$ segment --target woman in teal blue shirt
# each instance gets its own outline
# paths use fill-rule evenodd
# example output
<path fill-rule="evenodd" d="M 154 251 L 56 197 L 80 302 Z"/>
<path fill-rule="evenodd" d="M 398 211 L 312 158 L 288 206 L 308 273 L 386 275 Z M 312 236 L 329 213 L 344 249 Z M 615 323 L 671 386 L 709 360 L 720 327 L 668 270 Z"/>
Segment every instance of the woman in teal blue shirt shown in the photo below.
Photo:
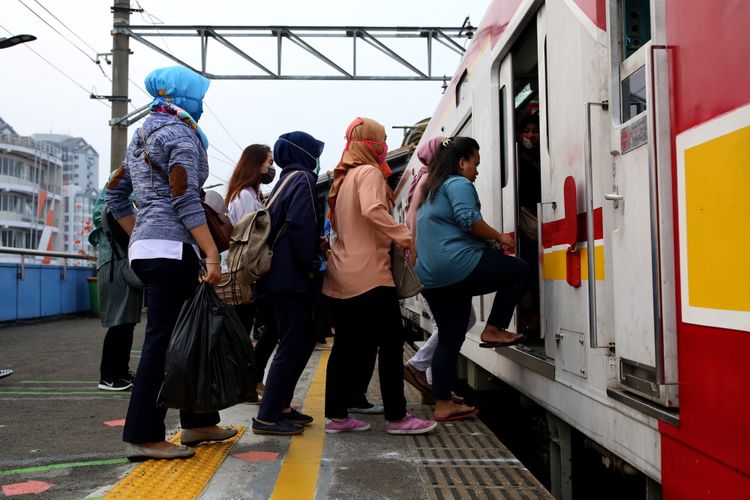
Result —
<path fill-rule="evenodd" d="M 479 145 L 472 137 L 455 137 L 445 140 L 433 161 L 432 167 L 424 188 L 424 199 L 417 216 L 417 264 L 415 269 L 425 288 L 422 293 L 428 302 L 439 330 L 438 344 L 432 361 L 433 381 L 433 394 L 436 401 L 435 420 L 456 420 L 477 414 L 475 408 L 452 402 L 451 393 L 459 352 L 466 335 L 473 296 L 497 292 L 485 327 L 481 335 L 481 347 L 493 348 L 510 346 L 522 340 L 525 336 L 507 331 L 516 305 L 526 290 L 529 280 L 529 265 L 523 261 L 495 249 L 490 241 L 509 248 L 515 244 L 511 235 L 499 233 L 482 219 L 480 202 L 473 184 L 478 174 L 477 168 L 480 162 Z"/>

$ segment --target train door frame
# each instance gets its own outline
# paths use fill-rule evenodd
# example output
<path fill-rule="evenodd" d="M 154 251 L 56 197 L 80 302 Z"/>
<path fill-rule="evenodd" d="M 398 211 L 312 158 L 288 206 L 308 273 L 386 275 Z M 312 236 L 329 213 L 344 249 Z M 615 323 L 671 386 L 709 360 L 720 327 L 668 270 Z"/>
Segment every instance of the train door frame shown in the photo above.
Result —
<path fill-rule="evenodd" d="M 514 161 L 513 194 L 514 231 L 516 236 L 516 256 L 528 262 L 530 266 L 535 266 L 536 282 L 530 286 L 529 293 L 518 305 L 516 311 L 516 323 L 520 332 L 525 327 L 524 333 L 533 333 L 539 335 L 539 341 L 544 342 L 543 288 L 540 252 L 542 245 L 539 229 L 543 221 L 539 216 L 540 204 L 544 198 L 541 187 L 542 181 L 542 145 L 547 143 L 541 129 L 540 55 L 539 34 L 543 31 L 544 7 L 543 3 L 521 31 L 518 38 L 511 47 L 512 60 L 511 69 L 514 89 L 511 106 L 514 133 L 509 137 L 513 145 Z M 536 147 L 528 150 L 519 145 L 519 138 L 522 131 L 517 127 L 525 121 L 536 118 L 539 143 Z M 533 237 L 528 236 L 530 214 L 537 219 Z M 533 195 L 535 199 L 530 203 L 528 198 Z M 524 218 L 524 207 L 528 215 Z M 524 229 L 524 219 L 528 223 Z M 528 206 L 523 206 L 524 200 Z"/>
<path fill-rule="evenodd" d="M 648 286 L 631 283 L 627 301 L 614 300 L 614 337 L 617 355 L 618 387 L 667 407 L 679 407 L 677 384 L 676 324 L 673 249 L 672 170 L 669 103 L 668 52 L 665 42 L 664 4 L 658 0 L 608 0 L 607 6 L 610 46 L 611 89 L 610 110 L 612 125 L 611 191 L 604 194 L 603 211 L 619 229 L 626 216 L 628 201 L 641 196 L 641 219 L 631 219 L 631 224 L 640 223 L 641 239 L 648 245 L 645 260 L 649 261 Z M 633 4 L 635 9 L 647 4 L 649 40 L 638 40 L 638 48 L 625 46 L 629 41 L 627 35 L 630 11 L 624 12 Z M 647 293 L 651 317 L 645 326 L 648 331 L 627 329 L 618 320 L 618 307 L 620 318 L 632 319 L 634 296 Z M 631 115 L 623 103 L 624 89 L 642 71 L 645 100 L 645 109 Z M 624 293 L 617 281 L 617 267 L 624 264 L 617 259 L 618 241 L 614 231 L 609 236 L 608 246 L 613 256 L 613 285 L 617 293 Z M 639 164 L 643 170 L 639 178 L 630 180 L 630 194 L 622 184 Z M 632 265 L 626 273 L 620 272 L 621 283 L 636 276 Z M 620 241 L 620 253 L 633 241 Z M 630 201 L 630 214 L 639 209 Z M 642 189 L 645 183 L 647 192 L 637 193 L 636 188 Z"/>
<path fill-rule="evenodd" d="M 501 231 L 505 233 L 516 233 L 516 211 L 515 206 L 517 194 L 515 190 L 516 183 L 515 130 L 513 99 L 515 93 L 512 68 L 512 62 L 513 58 L 512 51 L 508 51 L 502 59 L 495 73 L 497 77 L 497 87 L 496 94 L 499 100 L 499 111 L 497 115 L 499 119 L 500 151 L 498 166 L 500 170 L 500 183 L 501 201 L 499 205 L 500 212 L 499 216 Z M 516 328 L 517 322 L 517 314 L 513 314 L 509 327 L 513 332 Z M 483 303 L 485 299 L 483 295 L 482 299 Z"/>
<path fill-rule="evenodd" d="M 538 81 L 540 156 L 540 186 L 541 198 L 537 204 L 538 238 L 537 258 L 539 289 L 539 335 L 545 342 L 545 351 L 548 357 L 553 358 L 555 350 L 554 336 L 547 336 L 547 319 L 545 305 L 545 285 L 543 263 L 544 256 L 543 229 L 545 207 L 549 206 L 556 207 L 556 203 L 550 200 L 551 184 L 551 165 L 549 145 L 550 141 L 549 125 L 547 49 L 547 25 L 546 4 L 542 4 L 537 13 L 537 41 Z"/>
<path fill-rule="evenodd" d="M 519 163 L 517 145 L 517 129 L 518 114 L 515 104 L 516 94 L 522 89 L 517 89 L 515 80 L 516 53 L 523 42 L 529 42 L 528 35 L 533 36 L 536 45 L 534 54 L 535 78 L 533 94 L 539 101 L 540 160 L 541 178 L 548 178 L 546 183 L 541 180 L 542 192 L 540 202 L 545 201 L 545 188 L 549 188 L 548 175 L 549 171 L 548 134 L 546 123 L 542 124 L 546 119 L 546 92 L 543 88 L 546 81 L 546 74 L 541 68 L 545 62 L 543 46 L 540 42 L 546 40 L 546 19 L 544 2 L 536 2 L 525 14 L 520 22 L 512 28 L 510 37 L 506 44 L 506 49 L 498 55 L 493 71 L 492 98 L 495 103 L 492 108 L 497 110 L 495 116 L 498 123 L 498 134 L 493 145 L 496 159 L 493 165 L 500 173 L 496 178 L 500 184 L 501 199 L 498 208 L 501 231 L 519 234 Z M 537 242 L 536 261 L 530 263 L 537 266 L 539 273 L 539 306 L 535 314 L 538 319 L 538 328 L 540 340 L 547 341 L 544 307 L 544 285 L 542 263 L 542 246 L 540 236 Z M 519 328 L 519 311 L 517 307 L 510 328 Z M 541 204 L 535 208 L 539 228 L 544 220 L 539 218 Z M 555 350 L 545 346 L 545 355 L 550 359 L 553 355 Z"/>

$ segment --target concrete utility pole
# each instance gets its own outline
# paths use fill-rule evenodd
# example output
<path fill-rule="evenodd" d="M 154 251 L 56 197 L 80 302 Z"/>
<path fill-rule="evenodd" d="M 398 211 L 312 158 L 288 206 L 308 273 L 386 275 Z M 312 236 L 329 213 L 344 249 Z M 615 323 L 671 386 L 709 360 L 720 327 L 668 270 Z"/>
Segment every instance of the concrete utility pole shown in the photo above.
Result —
<path fill-rule="evenodd" d="M 128 103 L 129 47 L 129 37 L 126 31 L 130 23 L 130 0 L 114 0 L 113 13 L 113 40 L 112 53 L 113 57 L 112 70 L 112 94 L 110 98 L 112 106 L 111 141 L 111 153 L 110 170 L 114 171 L 118 168 L 125 155 L 127 144 L 127 124 L 114 122 L 128 114 Z"/>

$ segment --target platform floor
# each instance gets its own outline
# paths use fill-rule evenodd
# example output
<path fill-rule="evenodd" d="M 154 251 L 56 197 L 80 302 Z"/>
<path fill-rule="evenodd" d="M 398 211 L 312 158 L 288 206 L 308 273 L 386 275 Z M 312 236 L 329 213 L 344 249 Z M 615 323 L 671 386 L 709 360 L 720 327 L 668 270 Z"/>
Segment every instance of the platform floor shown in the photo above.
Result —
<path fill-rule="evenodd" d="M 316 350 L 300 380 L 295 400 L 304 411 L 319 417 L 303 436 L 292 438 L 256 436 L 250 431 L 251 419 L 257 414 L 257 406 L 242 404 L 222 412 L 222 425 L 246 426 L 246 431 L 219 464 L 203 472 L 210 479 L 199 497 L 209 499 L 242 498 L 357 498 L 438 498 L 508 498 L 519 499 L 552 498 L 546 490 L 478 418 L 460 422 L 441 424 L 436 432 L 421 436 L 395 436 L 385 433 L 383 416 L 361 416 L 373 425 L 369 432 L 327 435 L 321 430 L 325 363 L 329 350 Z M 97 392 L 98 367 L 103 331 L 96 319 L 64 319 L 58 321 L 0 327 L 0 368 L 14 368 L 15 374 L 0 381 L 0 490 L 5 494 L 32 493 L 41 498 L 92 498 L 104 496 L 123 481 L 132 480 L 136 465 L 125 461 L 121 439 L 122 424 L 127 408 L 128 394 Z M 189 460 L 169 473 L 174 498 L 189 498 L 186 482 L 196 473 L 187 473 Z M 407 399 L 416 416 L 429 417 L 432 407 L 420 405 L 418 393 L 407 385 Z M 131 369 L 136 366 L 143 335 L 143 322 L 137 327 Z M 169 411 L 166 425 L 172 434 L 178 430 L 177 412 Z M 144 498 L 155 498 L 147 482 L 139 483 Z M 371 401 L 380 400 L 375 376 L 370 388 Z"/>

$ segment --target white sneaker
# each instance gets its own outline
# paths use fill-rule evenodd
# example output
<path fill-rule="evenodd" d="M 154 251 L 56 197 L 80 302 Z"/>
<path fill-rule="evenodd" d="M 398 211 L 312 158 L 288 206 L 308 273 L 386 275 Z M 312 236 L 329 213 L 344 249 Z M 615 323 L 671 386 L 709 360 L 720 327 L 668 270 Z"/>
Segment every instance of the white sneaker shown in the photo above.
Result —
<path fill-rule="evenodd" d="M 122 378 L 119 378 L 111 380 L 102 379 L 97 386 L 99 390 L 110 391 L 125 391 L 131 388 L 133 384 L 130 380 Z"/>
<path fill-rule="evenodd" d="M 369 406 L 355 407 L 348 408 L 348 413 L 363 414 L 384 414 L 384 406 L 380 405 L 369 404 Z"/>

